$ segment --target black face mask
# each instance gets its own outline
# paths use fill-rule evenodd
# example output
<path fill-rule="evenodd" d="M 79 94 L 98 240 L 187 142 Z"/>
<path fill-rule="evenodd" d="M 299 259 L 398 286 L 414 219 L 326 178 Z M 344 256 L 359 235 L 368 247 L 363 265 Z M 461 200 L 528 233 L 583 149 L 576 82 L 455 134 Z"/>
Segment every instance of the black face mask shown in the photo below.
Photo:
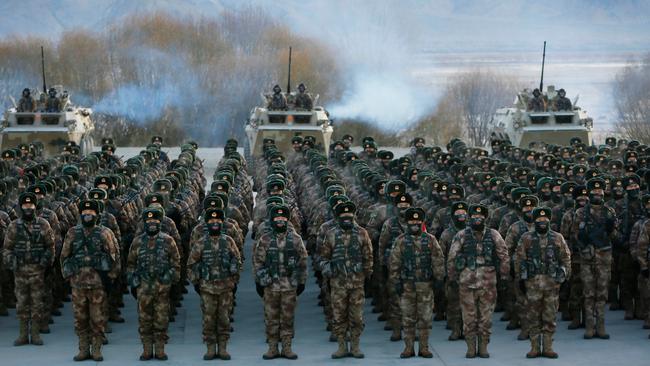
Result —
<path fill-rule="evenodd" d="M 470 221 L 470 225 L 473 230 L 478 231 L 483 231 L 485 227 L 485 219 L 481 217 L 479 218 L 471 218 Z"/>
<path fill-rule="evenodd" d="M 525 222 L 530 223 L 534 222 L 533 221 L 532 211 L 528 211 L 523 213 L 522 216 Z"/>
<path fill-rule="evenodd" d="M 161 228 L 161 223 L 159 222 L 148 222 L 150 223 L 145 223 L 146 229 L 146 231 L 149 236 L 153 236 L 159 233 Z"/>
<path fill-rule="evenodd" d="M 32 221 L 34 218 L 35 214 L 35 210 L 30 208 L 31 209 L 22 209 L 22 219 L 26 221 Z"/>
<path fill-rule="evenodd" d="M 283 233 L 287 231 L 287 221 L 272 221 L 272 226 L 273 230 L 277 233 Z"/>
<path fill-rule="evenodd" d="M 212 224 L 208 224 L 208 230 L 210 234 L 210 235 L 215 236 L 221 235 L 222 225 L 221 223 L 210 223 Z"/>
<path fill-rule="evenodd" d="M 579 207 L 584 207 L 589 200 L 588 199 L 586 200 L 583 198 L 576 200 L 576 206 Z"/>
<path fill-rule="evenodd" d="M 452 220 L 454 224 L 457 228 L 466 228 L 467 216 L 466 214 L 461 214 L 463 215 L 454 215 L 452 216 Z"/>
<path fill-rule="evenodd" d="M 640 191 L 639 189 L 634 189 L 630 190 L 627 190 L 628 197 L 632 199 L 634 199 L 638 198 Z"/>
<path fill-rule="evenodd" d="M 546 221 L 539 221 L 535 222 L 535 229 L 537 233 L 541 234 L 545 234 L 548 232 L 549 228 L 549 223 Z"/>
<path fill-rule="evenodd" d="M 408 226 L 410 233 L 415 235 L 416 234 L 420 234 L 422 230 L 422 225 L 420 224 L 413 224 Z"/>
<path fill-rule="evenodd" d="M 589 200 L 591 204 L 596 205 L 601 205 L 603 202 L 603 195 L 598 194 L 594 194 L 590 193 L 589 196 Z"/>
<path fill-rule="evenodd" d="M 338 221 L 340 227 L 344 230 L 350 230 L 353 228 L 354 224 L 353 219 L 349 217 L 345 217 L 343 218 L 339 218 Z"/>
<path fill-rule="evenodd" d="M 81 216 L 81 222 L 83 226 L 89 228 L 95 226 L 96 222 L 96 215 L 88 214 L 84 214 L 82 215 Z"/>
<path fill-rule="evenodd" d="M 625 191 L 624 191 L 620 189 L 614 189 L 616 190 L 612 190 L 612 195 L 616 200 L 621 199 L 625 197 Z"/>
<path fill-rule="evenodd" d="M 552 196 L 552 201 L 557 204 L 562 203 L 562 200 L 563 196 L 559 193 L 553 193 Z"/>

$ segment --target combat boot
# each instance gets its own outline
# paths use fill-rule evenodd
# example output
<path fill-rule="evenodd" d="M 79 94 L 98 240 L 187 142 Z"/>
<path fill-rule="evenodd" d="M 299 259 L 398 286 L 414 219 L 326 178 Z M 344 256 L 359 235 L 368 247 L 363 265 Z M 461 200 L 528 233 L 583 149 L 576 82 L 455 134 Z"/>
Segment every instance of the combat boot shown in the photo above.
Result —
<path fill-rule="evenodd" d="M 49 334 L 50 332 L 50 330 L 49 325 L 47 321 L 41 321 L 40 324 L 39 328 L 38 326 L 39 332 L 39 333 L 44 334 Z"/>
<path fill-rule="evenodd" d="M 400 354 L 400 358 L 410 358 L 415 356 L 414 345 L 414 338 L 413 336 L 405 335 L 404 339 L 405 345 L 405 347 L 402 353 Z"/>
<path fill-rule="evenodd" d="M 331 355 L 332 359 L 338 359 L 343 358 L 348 356 L 348 352 L 347 343 L 345 340 L 345 337 L 341 336 L 337 337 L 338 347 L 337 351 L 335 352 Z"/>
<path fill-rule="evenodd" d="M 19 322 L 19 334 L 18 338 L 14 341 L 14 346 L 20 346 L 24 345 L 29 344 L 28 327 L 28 320 L 24 319 L 26 320 L 21 319 Z"/>
<path fill-rule="evenodd" d="M 33 345 L 43 345 L 43 341 L 40 336 L 40 329 L 39 322 L 37 321 L 32 320 L 30 327 L 30 343 Z"/>
<path fill-rule="evenodd" d="M 540 336 L 538 335 L 533 335 L 531 336 L 530 337 L 531 349 L 526 355 L 527 358 L 536 358 L 540 356 L 541 355 L 540 350 Z"/>
<path fill-rule="evenodd" d="M 578 311 L 571 311 L 571 321 L 567 328 L 570 330 L 574 330 L 580 328 L 581 324 L 580 317 L 580 312 Z"/>
<path fill-rule="evenodd" d="M 506 330 L 512 330 L 519 329 L 521 326 L 519 321 L 516 315 L 515 317 L 514 315 L 510 317 L 510 320 L 506 327 Z"/>
<path fill-rule="evenodd" d="M 544 333 L 543 338 L 543 349 L 542 356 L 553 359 L 558 358 L 558 354 L 554 351 L 552 347 L 553 345 L 553 334 L 551 333 Z"/>
<path fill-rule="evenodd" d="M 489 358 L 490 354 L 488 353 L 487 346 L 489 342 L 489 336 L 479 336 L 478 339 L 478 351 L 479 357 L 484 358 Z"/>
<path fill-rule="evenodd" d="M 592 339 L 594 336 L 594 320 L 592 315 L 587 315 L 585 321 L 585 332 L 583 338 L 586 339 Z"/>
<path fill-rule="evenodd" d="M 218 344 L 218 349 L 217 353 L 218 357 L 222 360 L 229 360 L 231 359 L 231 355 L 227 352 L 227 340 L 223 339 L 219 339 Z"/>
<path fill-rule="evenodd" d="M 393 342 L 394 342 L 398 341 L 402 339 L 400 326 L 396 324 L 393 324 L 392 329 L 392 333 L 390 337 L 390 341 Z"/>
<path fill-rule="evenodd" d="M 143 351 L 139 358 L 141 362 L 142 361 L 147 361 L 152 359 L 153 357 L 153 342 L 150 340 L 145 340 L 147 341 L 143 341 Z"/>
<path fill-rule="evenodd" d="M 278 345 L 278 341 L 269 341 L 268 347 L 269 345 L 269 347 L 266 353 L 264 354 L 263 355 L 263 359 L 268 360 L 274 359 L 278 357 L 279 357 Z"/>
<path fill-rule="evenodd" d="M 360 341 L 359 336 L 355 336 L 357 337 L 352 337 L 350 344 L 350 354 L 352 357 L 360 359 L 365 357 L 364 353 L 360 351 Z"/>
<path fill-rule="evenodd" d="M 93 360 L 99 362 L 99 361 L 103 361 L 103 356 L 101 352 L 102 344 L 102 337 L 93 337 L 92 342 L 92 351 L 91 355 Z"/>
<path fill-rule="evenodd" d="M 79 361 L 83 361 L 91 358 L 90 351 L 90 347 L 89 340 L 87 336 L 80 336 L 79 339 L 79 352 L 75 357 L 74 355 L 73 360 L 79 362 Z"/>
<path fill-rule="evenodd" d="M 527 330 L 522 325 L 522 327 L 518 336 L 517 335 L 517 339 L 521 341 L 529 339 L 529 334 Z"/>
<path fill-rule="evenodd" d="M 290 360 L 296 360 L 298 357 L 298 355 L 292 351 L 292 342 L 291 337 L 287 337 L 282 340 L 282 349 L 281 356 Z"/>
<path fill-rule="evenodd" d="M 606 332 L 605 327 L 605 323 L 604 316 L 599 316 L 597 321 L 596 334 L 595 334 L 598 338 L 603 339 L 609 339 L 610 335 Z"/>
<path fill-rule="evenodd" d="M 419 332 L 419 341 L 418 355 L 419 357 L 428 358 L 432 358 L 433 354 L 429 349 L 428 341 L 429 337 L 428 330 L 423 330 Z"/>
<path fill-rule="evenodd" d="M 467 346 L 467 351 L 465 357 L 468 358 L 475 358 L 477 353 L 476 348 L 476 336 L 466 336 L 465 339 Z"/>
<path fill-rule="evenodd" d="M 457 324 L 454 324 L 452 327 L 452 333 L 449 335 L 448 340 L 451 341 L 455 341 L 460 339 L 462 335 L 461 331 L 461 327 Z"/>
<path fill-rule="evenodd" d="M 156 340 L 155 345 L 155 355 L 154 355 L 157 360 L 167 360 L 168 358 L 164 350 L 165 344 L 164 340 Z"/>
<path fill-rule="evenodd" d="M 204 360 L 214 360 L 216 357 L 216 344 L 212 343 L 208 343 L 210 344 L 207 344 L 207 351 L 205 355 L 203 357 Z"/>

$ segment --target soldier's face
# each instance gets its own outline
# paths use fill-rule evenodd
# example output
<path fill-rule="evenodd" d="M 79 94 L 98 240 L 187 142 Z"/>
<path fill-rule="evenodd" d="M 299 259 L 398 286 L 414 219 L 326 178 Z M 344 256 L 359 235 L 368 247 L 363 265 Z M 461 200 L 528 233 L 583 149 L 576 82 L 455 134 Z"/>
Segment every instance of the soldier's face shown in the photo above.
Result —
<path fill-rule="evenodd" d="M 36 205 L 33 203 L 25 203 L 21 205 L 21 209 L 24 210 L 34 210 L 36 209 Z"/>

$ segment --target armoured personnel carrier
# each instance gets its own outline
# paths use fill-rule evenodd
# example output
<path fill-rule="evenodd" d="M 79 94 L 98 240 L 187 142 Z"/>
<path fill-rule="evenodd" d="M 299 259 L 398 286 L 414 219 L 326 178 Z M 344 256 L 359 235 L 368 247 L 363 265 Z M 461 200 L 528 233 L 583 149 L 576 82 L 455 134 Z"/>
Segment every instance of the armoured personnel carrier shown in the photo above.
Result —
<path fill-rule="evenodd" d="M 593 119 L 588 116 L 587 112 L 576 106 L 577 98 L 571 103 L 571 110 L 558 110 L 554 108 L 558 95 L 553 85 L 549 85 L 546 91 L 543 95 L 547 108 L 542 111 L 529 110 L 528 105 L 533 96 L 530 90 L 525 89 L 517 95 L 513 106 L 497 109 L 491 127 L 490 140 L 509 140 L 513 146 L 528 148 L 540 143 L 553 144 L 566 146 L 570 145 L 570 140 L 574 137 L 580 138 L 583 143 L 590 144 L 592 140 Z"/>
<path fill-rule="evenodd" d="M 68 98 L 62 99 L 61 107 L 58 112 L 47 112 L 37 109 L 32 112 L 19 112 L 17 106 L 11 107 L 5 111 L 0 127 L 0 150 L 13 148 L 21 144 L 29 144 L 35 142 L 42 142 L 44 149 L 43 153 L 47 156 L 59 153 L 68 141 L 74 141 L 80 148 L 82 154 L 92 153 L 94 144 L 91 135 L 94 129 L 94 125 L 91 119 L 92 109 L 73 105 Z M 58 90 L 58 95 L 62 95 L 61 88 L 54 88 Z"/>
<path fill-rule="evenodd" d="M 291 151 L 291 139 L 295 136 L 313 136 L 316 141 L 316 146 L 321 146 L 327 155 L 333 130 L 327 111 L 321 106 L 316 106 L 318 96 L 314 96 L 313 109 L 296 109 L 291 101 L 295 99 L 295 93 L 282 93 L 288 101 L 286 109 L 270 109 L 270 94 L 262 94 L 263 106 L 254 107 L 246 124 L 245 131 L 248 139 L 247 154 L 253 157 L 261 156 L 263 151 L 263 141 L 267 138 L 273 139 L 277 147 L 284 152 Z"/>

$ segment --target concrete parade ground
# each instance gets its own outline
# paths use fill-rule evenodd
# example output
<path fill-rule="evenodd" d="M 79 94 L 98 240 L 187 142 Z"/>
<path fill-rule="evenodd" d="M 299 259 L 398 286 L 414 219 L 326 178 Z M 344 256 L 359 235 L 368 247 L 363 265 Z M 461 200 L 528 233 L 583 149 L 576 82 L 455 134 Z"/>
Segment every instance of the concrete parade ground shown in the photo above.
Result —
<path fill-rule="evenodd" d="M 464 359 L 466 346 L 464 341 L 448 342 L 449 331 L 445 329 L 445 322 L 434 322 L 430 340 L 433 359 L 416 358 L 401 360 L 399 355 L 403 348 L 403 342 L 389 342 L 390 332 L 383 330 L 384 323 L 377 321 L 377 314 L 371 314 L 370 298 L 366 300 L 365 313 L 366 327 L 361 339 L 361 348 L 367 358 L 359 360 L 350 358 L 332 360 L 329 355 L 336 350 L 336 343 L 329 342 L 321 306 L 317 306 L 318 287 L 313 276 L 309 278 L 305 292 L 299 297 L 295 323 L 296 333 L 293 349 L 300 357 L 295 362 L 284 359 L 263 362 L 261 355 L 266 351 L 262 302 L 256 293 L 251 268 L 251 256 L 252 240 L 248 237 L 245 247 L 246 260 L 237 293 L 234 328 L 228 348 L 232 361 L 203 361 L 202 357 L 206 350 L 201 339 L 201 315 L 198 296 L 190 286 L 174 323 L 170 323 L 169 332 L 170 340 L 166 349 L 169 361 L 147 361 L 169 365 L 197 365 L 217 362 L 235 365 L 273 364 L 320 365 L 419 365 L 558 365 L 590 366 L 605 365 L 650 366 L 650 331 L 641 329 L 642 320 L 624 321 L 622 311 L 607 311 L 607 330 L 611 336 L 610 340 L 583 340 L 583 329 L 567 330 L 568 322 L 559 321 L 554 347 L 561 357 L 557 360 L 539 358 L 530 361 L 524 357 L 530 346 L 529 341 L 516 341 L 517 331 L 505 331 L 506 323 L 498 320 L 501 314 L 494 314 L 493 335 L 489 348 L 491 359 Z M 66 302 L 61 317 L 54 317 L 51 333 L 42 335 L 45 345 L 13 347 L 13 341 L 18 334 L 18 323 L 13 308 L 8 317 L 0 317 L 0 366 L 27 365 L 73 365 L 72 357 L 77 353 L 77 338 L 74 333 L 71 304 Z M 126 322 L 121 324 L 110 323 L 113 332 L 108 334 L 109 344 L 102 349 L 104 357 L 103 365 L 142 365 L 138 358 L 142 350 L 137 331 L 137 314 L 135 300 L 130 295 L 124 295 L 125 307 L 121 310 Z M 199 149 L 198 154 L 204 161 L 206 177 L 210 182 L 222 149 Z M 132 156 L 140 150 L 136 148 L 118 148 L 117 155 Z M 176 158 L 179 149 L 170 149 L 170 159 Z M 82 364 L 90 364 L 94 361 L 86 361 Z"/>

